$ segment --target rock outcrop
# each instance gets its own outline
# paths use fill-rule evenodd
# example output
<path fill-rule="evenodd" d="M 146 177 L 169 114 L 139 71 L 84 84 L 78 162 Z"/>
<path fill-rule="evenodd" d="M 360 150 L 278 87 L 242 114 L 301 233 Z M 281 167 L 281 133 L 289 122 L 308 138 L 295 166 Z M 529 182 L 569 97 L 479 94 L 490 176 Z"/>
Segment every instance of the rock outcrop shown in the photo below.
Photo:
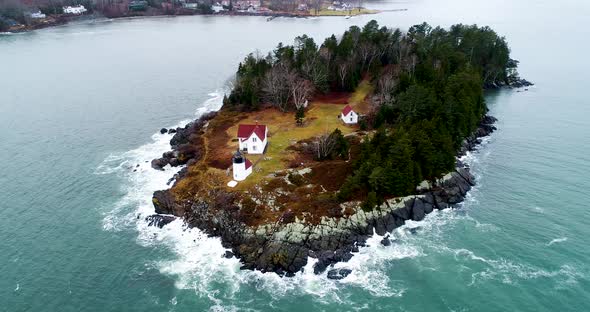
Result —
<path fill-rule="evenodd" d="M 162 157 L 152 160 L 151 167 L 157 170 L 164 170 L 165 166 L 169 165 L 172 167 L 176 167 L 184 165 L 192 161 L 197 161 L 202 155 L 201 149 L 202 145 L 202 140 L 201 135 L 209 120 L 216 116 L 215 111 L 202 116 L 197 120 L 188 124 L 184 127 L 180 127 L 175 129 L 170 129 L 162 128 L 159 132 L 163 134 L 167 133 L 174 134 L 170 142 L 173 150 L 163 153 Z"/>
<path fill-rule="evenodd" d="M 281 222 L 256 226 L 247 226 L 237 217 L 239 208 L 231 198 L 232 194 L 219 190 L 211 198 L 222 198 L 223 200 L 185 202 L 177 203 L 169 191 L 158 191 L 154 193 L 153 201 L 157 214 L 171 214 L 183 217 L 189 226 L 197 227 L 209 234 L 220 237 L 224 247 L 232 250 L 231 254 L 241 259 L 243 269 L 255 269 L 267 272 L 270 271 L 289 276 L 301 270 L 307 263 L 309 257 L 319 259 L 313 268 L 316 273 L 324 272 L 329 266 L 337 262 L 350 260 L 355 252 L 374 234 L 385 235 L 409 220 L 419 221 L 436 209 L 443 209 L 451 207 L 463 201 L 467 193 L 475 183 L 474 178 L 465 164 L 458 161 L 456 170 L 433 182 L 424 182 L 417 187 L 415 195 L 389 199 L 379 206 L 369 211 L 362 210 L 359 202 L 349 202 L 341 204 L 342 209 L 353 209 L 353 213 L 346 216 L 337 218 L 323 217 L 320 222 L 313 223 L 297 219 L 289 223 Z M 496 129 L 493 125 L 495 118 L 486 115 L 482 120 L 477 131 L 464 142 L 459 155 L 471 151 L 481 142 L 480 138 L 488 135 Z M 172 145 L 181 146 L 187 140 L 190 132 L 178 128 Z M 330 269 L 327 275 L 335 279 L 343 278 L 351 272 L 341 269 Z M 191 124 L 184 129 L 195 126 Z M 388 238 L 386 244 L 391 243 Z"/>
<path fill-rule="evenodd" d="M 148 224 L 150 226 L 155 226 L 159 228 L 161 228 L 168 224 L 176 219 L 176 217 L 168 215 L 164 215 L 154 214 L 156 215 L 151 215 L 145 218 L 145 220 Z"/>

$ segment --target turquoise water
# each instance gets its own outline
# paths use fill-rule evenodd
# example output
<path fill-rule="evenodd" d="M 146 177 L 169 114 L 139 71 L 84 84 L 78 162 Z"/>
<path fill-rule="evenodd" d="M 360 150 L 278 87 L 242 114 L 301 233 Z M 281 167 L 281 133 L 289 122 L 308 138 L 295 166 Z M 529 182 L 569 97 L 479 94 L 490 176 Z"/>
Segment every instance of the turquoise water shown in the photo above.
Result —
<path fill-rule="evenodd" d="M 590 187 L 587 167 L 590 162 L 590 102 L 585 94 L 590 66 L 586 59 L 588 31 L 583 26 L 590 13 L 590 4 L 573 1 L 510 1 L 426 0 L 370 4 L 377 7 L 408 8 L 407 12 L 390 12 L 368 17 L 300 19 L 276 19 L 268 24 L 264 18 L 194 17 L 121 20 L 69 25 L 25 34 L 0 36 L 0 179 L 0 311 L 374 311 L 584 311 L 590 309 L 590 261 L 587 191 Z M 422 21 L 447 26 L 456 22 L 488 24 L 509 39 L 514 57 L 521 60 L 520 74 L 537 84 L 526 92 L 500 91 L 486 95 L 492 114 L 499 118 L 498 129 L 478 151 L 467 157 L 479 181 L 462 208 L 432 214 L 423 222 L 411 223 L 393 233 L 398 242 L 388 247 L 379 246 L 377 237 L 350 262 L 337 265 L 354 269 L 351 275 L 340 282 L 307 273 L 283 280 L 272 274 L 240 271 L 237 259 L 221 259 L 222 249 L 217 239 L 204 237 L 197 230 L 185 231 L 179 221 L 162 230 L 147 228 L 140 218 L 151 212 L 150 193 L 165 186 L 173 171 L 154 172 L 146 162 L 166 150 L 169 137 L 158 133 L 159 128 L 179 125 L 207 110 L 216 109 L 238 62 L 251 50 L 265 51 L 304 32 L 320 39 L 354 24 L 361 25 L 373 17 L 385 25 L 404 28 Z"/>

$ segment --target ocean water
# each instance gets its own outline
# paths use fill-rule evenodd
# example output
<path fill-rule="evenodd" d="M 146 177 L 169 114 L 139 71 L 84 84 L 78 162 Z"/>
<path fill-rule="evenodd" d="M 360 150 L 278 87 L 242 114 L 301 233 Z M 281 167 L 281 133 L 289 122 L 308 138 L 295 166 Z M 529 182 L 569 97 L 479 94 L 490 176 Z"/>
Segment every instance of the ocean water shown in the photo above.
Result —
<path fill-rule="evenodd" d="M 258 17 L 190 17 L 111 20 L 74 24 L 22 34 L 0 35 L 0 216 L 0 311 L 558 311 L 590 311 L 589 189 L 590 139 L 590 101 L 585 93 L 590 65 L 586 56 L 589 32 L 584 26 L 590 13 L 590 4 L 583 1 L 558 1 L 410 0 L 371 2 L 366 5 L 381 8 L 405 8 L 409 11 L 350 18 L 276 19 L 270 22 Z M 458 22 L 488 25 L 509 39 L 513 57 L 519 59 L 521 75 L 537 84 L 526 91 L 500 90 L 485 95 L 492 114 L 499 118 L 498 131 L 488 138 L 477 152 L 465 156 L 479 182 L 460 208 L 432 213 L 422 222 L 411 222 L 391 233 L 395 243 L 385 248 L 375 236 L 350 262 L 336 264 L 354 271 L 342 281 L 329 280 L 323 275 L 313 275 L 310 270 L 285 280 L 273 274 L 239 270 L 238 259 L 224 259 L 220 242 L 176 221 L 161 230 L 147 227 L 141 219 L 152 212 L 151 192 L 165 187 L 175 170 L 151 171 L 148 161 L 167 150 L 170 136 L 158 134 L 159 128 L 181 125 L 207 111 L 217 109 L 238 62 L 249 52 L 271 50 L 279 41 L 290 42 L 294 36 L 305 33 L 319 39 L 353 25 L 362 25 L 372 18 L 387 26 L 405 28 L 424 21 L 445 27 Z"/>

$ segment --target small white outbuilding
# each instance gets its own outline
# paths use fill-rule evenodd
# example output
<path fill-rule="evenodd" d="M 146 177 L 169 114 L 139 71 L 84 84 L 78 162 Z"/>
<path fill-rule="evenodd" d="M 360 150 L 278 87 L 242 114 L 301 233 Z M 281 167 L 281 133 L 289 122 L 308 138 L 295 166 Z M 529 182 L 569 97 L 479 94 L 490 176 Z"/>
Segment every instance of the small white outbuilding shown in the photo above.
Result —
<path fill-rule="evenodd" d="M 350 105 L 346 105 L 341 112 L 341 113 L 340 117 L 343 122 L 347 124 L 357 124 L 358 122 L 358 114 L 354 111 Z"/>

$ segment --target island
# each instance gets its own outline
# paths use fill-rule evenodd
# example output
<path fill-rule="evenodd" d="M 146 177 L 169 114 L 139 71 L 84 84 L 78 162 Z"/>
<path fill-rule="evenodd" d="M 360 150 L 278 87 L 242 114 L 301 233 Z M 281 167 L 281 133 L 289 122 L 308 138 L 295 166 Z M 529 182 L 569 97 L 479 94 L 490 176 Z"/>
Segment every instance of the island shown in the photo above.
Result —
<path fill-rule="evenodd" d="M 155 192 L 152 199 L 156 214 L 147 218 L 150 224 L 162 227 L 175 218 L 182 218 L 187 225 L 221 238 L 223 246 L 230 250 L 223 256 L 240 258 L 243 268 L 292 276 L 313 259 L 315 273 L 327 271 L 330 278 L 343 278 L 349 271 L 330 267 L 335 263 L 350 260 L 374 233 L 384 237 L 382 244 L 390 244 L 387 234 L 409 220 L 421 220 L 433 210 L 452 207 L 462 202 L 475 181 L 467 165 L 459 157 L 475 149 L 483 137 L 495 130 L 493 117 L 487 115 L 488 110 L 484 98 L 484 89 L 529 85 L 516 73 L 518 62 L 510 58 L 510 51 L 506 40 L 487 27 L 459 24 L 446 29 L 423 24 L 412 26 L 407 32 L 380 26 L 375 20 L 362 27 L 352 26 L 340 36 L 330 35 L 320 46 L 306 34 L 295 38 L 293 45 L 280 44 L 268 55 L 250 54 L 239 64 L 233 88 L 219 111 L 209 113 L 181 128 L 161 131 L 175 133 L 170 143 L 173 149 L 151 163 L 158 171 L 180 166 L 170 189 Z"/>

